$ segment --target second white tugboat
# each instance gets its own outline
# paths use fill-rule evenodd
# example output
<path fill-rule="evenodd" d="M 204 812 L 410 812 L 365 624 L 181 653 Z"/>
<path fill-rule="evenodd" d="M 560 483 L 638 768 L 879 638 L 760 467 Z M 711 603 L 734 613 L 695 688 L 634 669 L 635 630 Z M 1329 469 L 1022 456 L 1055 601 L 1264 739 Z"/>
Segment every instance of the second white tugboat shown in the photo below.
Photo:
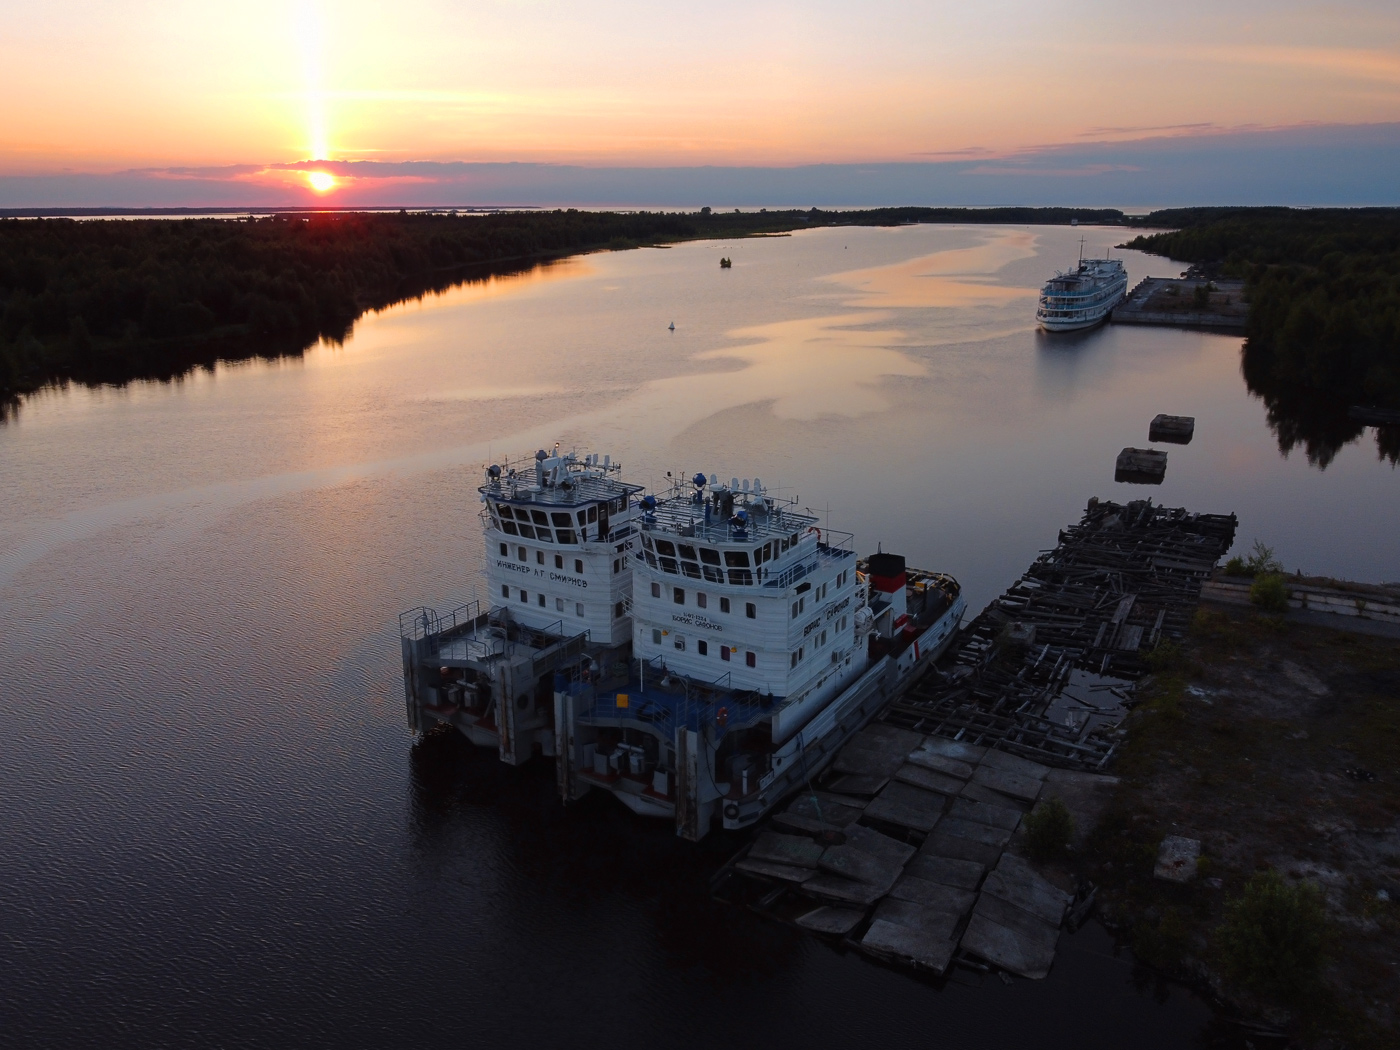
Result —
<path fill-rule="evenodd" d="M 401 617 L 409 724 L 417 731 L 442 721 L 516 765 L 538 752 L 554 759 L 563 800 L 604 789 L 639 814 L 673 820 L 679 836 L 698 841 L 718 818 L 727 829 L 748 826 L 825 767 L 842 745 L 886 704 L 903 681 L 947 648 L 966 609 L 957 581 L 943 574 L 906 569 L 903 557 L 879 552 L 858 563 L 849 534 L 821 530 L 816 518 L 771 495 L 757 479 L 725 483 L 702 474 L 656 498 L 625 482 L 607 457 L 560 454 L 557 448 L 523 469 L 491 467 L 481 487 L 491 607 L 473 603 L 445 616 L 420 608 Z"/>
<path fill-rule="evenodd" d="M 674 819 L 678 835 L 695 841 L 704 836 L 717 815 L 727 829 L 748 826 L 821 770 L 849 738 L 882 708 L 902 679 L 946 649 L 961 621 L 965 605 L 956 581 L 945 575 L 907 570 L 902 556 L 875 554 L 859 565 L 848 534 L 819 530 L 817 519 L 772 496 L 757 479 L 724 483 L 697 473 L 690 493 L 678 485 L 662 498 L 642 498 L 638 550 L 633 557 L 632 674 L 625 685 L 569 680 L 557 703 L 559 784 L 566 800 L 593 789 L 608 790 L 638 813 Z"/>

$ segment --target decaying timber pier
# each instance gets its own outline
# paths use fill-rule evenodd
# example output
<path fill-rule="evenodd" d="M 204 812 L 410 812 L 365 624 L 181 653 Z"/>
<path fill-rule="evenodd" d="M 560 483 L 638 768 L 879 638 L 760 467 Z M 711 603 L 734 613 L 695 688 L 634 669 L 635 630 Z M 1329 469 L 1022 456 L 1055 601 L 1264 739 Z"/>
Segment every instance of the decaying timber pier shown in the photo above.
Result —
<path fill-rule="evenodd" d="M 1086 824 L 1116 780 L 1105 773 L 1124 731 L 1118 726 L 1152 647 L 1185 634 L 1210 571 L 1233 543 L 1237 518 L 1156 507 L 1149 499 L 1121 505 L 1092 499 L 1082 519 L 965 629 L 953 654 L 913 682 L 714 877 L 715 895 L 848 944 L 874 957 L 940 975 L 957 962 L 1035 978 L 1049 973 L 1061 924 L 1082 922 L 1093 902 L 1091 886 L 1072 894 L 1050 883 L 1019 855 L 1017 834 L 1022 818 L 1041 798 L 1058 797 Z"/>

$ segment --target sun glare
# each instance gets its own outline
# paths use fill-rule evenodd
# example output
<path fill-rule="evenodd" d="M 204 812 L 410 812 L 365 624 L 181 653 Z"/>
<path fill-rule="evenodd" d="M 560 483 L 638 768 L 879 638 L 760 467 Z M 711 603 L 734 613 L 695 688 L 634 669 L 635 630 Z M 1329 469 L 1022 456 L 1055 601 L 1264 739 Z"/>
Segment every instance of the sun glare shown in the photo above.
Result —
<path fill-rule="evenodd" d="M 307 180 L 313 190 L 318 193 L 325 193 L 335 188 L 337 184 L 335 177 L 329 173 L 320 171 L 312 171 L 307 173 Z"/>

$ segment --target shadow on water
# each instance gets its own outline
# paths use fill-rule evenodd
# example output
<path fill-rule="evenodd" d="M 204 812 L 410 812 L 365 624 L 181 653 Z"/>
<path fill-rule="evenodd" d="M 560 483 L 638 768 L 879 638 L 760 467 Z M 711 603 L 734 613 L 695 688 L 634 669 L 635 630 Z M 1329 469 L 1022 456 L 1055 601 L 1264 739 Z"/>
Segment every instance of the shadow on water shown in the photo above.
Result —
<path fill-rule="evenodd" d="M 710 898 L 708 878 L 737 849 L 743 837 L 714 833 L 698 844 L 677 839 L 668 823 L 637 818 L 611 798 L 596 792 L 566 806 L 560 804 L 551 764 L 536 760 L 518 768 L 502 764 L 491 751 L 473 746 L 454 730 L 442 726 L 422 736 L 411 749 L 412 812 L 419 848 L 426 852 L 455 847 L 448 832 L 463 811 L 487 806 L 501 827 L 501 844 L 510 867 L 527 883 L 531 894 L 543 894 L 567 906 L 621 897 L 650 913 L 658 946 L 669 968 L 698 975 L 717 989 L 771 976 L 797 964 L 802 939 L 796 932 Z"/>
<path fill-rule="evenodd" d="M 1279 452 L 1286 457 L 1296 448 L 1302 449 L 1310 465 L 1325 470 L 1344 446 L 1360 440 L 1368 426 L 1350 417 L 1350 408 L 1367 400 L 1364 388 L 1341 367 L 1318 375 L 1302 376 L 1286 360 L 1250 339 L 1246 341 L 1241 357 L 1241 372 L 1249 391 L 1264 402 L 1269 425 L 1277 437 Z M 1400 425 L 1374 427 L 1378 459 L 1395 464 L 1400 462 Z"/>
<path fill-rule="evenodd" d="M 629 951 L 658 988 L 681 979 L 697 1015 L 733 1011 L 735 1023 L 756 1035 L 771 1023 L 784 1029 L 783 1045 L 831 1046 L 851 1029 L 902 1036 L 939 1026 L 944 1047 L 986 1045 L 989 1024 L 1010 1042 L 1082 1048 L 1121 1045 L 1124 1038 L 1141 1047 L 1193 1046 L 1233 1050 L 1246 1046 L 1237 1027 L 1205 1010 L 1186 990 L 1137 963 L 1109 932 L 1095 924 L 1062 938 L 1059 959 L 1046 981 L 1004 983 L 999 977 L 956 968 L 940 980 L 868 960 L 847 947 L 807 935 L 738 906 L 716 902 L 709 896 L 708 879 L 744 839 L 716 832 L 697 845 L 677 840 L 666 823 L 642 820 L 601 794 L 561 807 L 549 763 L 537 761 L 511 768 L 444 726 L 421 736 L 411 749 L 411 814 L 416 852 L 437 858 L 465 848 L 456 832 L 463 823 L 484 818 L 493 823 L 498 839 L 492 844 L 520 884 L 523 909 L 579 916 L 577 936 L 589 938 L 587 908 L 605 908 L 608 922 L 617 922 L 618 905 L 641 914 L 642 924 L 624 931 Z M 760 1004 L 794 981 L 807 987 L 806 995 L 823 1004 L 809 1016 L 774 1017 Z M 559 991 L 561 1008 L 585 1012 L 598 1007 L 588 983 Z M 1034 1034 L 1051 1017 L 1079 1016 L 1073 1031 Z M 676 1045 L 705 1045 L 706 1032 L 696 1031 Z M 645 1009 L 632 1023 L 646 1025 Z M 556 942 L 569 935 L 556 929 Z"/>

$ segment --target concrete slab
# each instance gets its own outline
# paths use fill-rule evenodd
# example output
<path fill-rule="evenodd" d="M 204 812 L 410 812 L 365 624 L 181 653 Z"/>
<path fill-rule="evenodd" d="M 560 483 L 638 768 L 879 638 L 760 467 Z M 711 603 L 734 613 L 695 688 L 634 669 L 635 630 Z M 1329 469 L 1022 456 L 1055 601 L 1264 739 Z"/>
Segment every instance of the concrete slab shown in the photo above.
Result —
<path fill-rule="evenodd" d="M 899 751 L 877 751 L 848 745 L 837 755 L 832 767 L 836 772 L 865 776 L 888 778 L 904 764 L 906 756 Z"/>
<path fill-rule="evenodd" d="M 888 783 L 888 777 L 877 777 L 855 774 L 844 774 L 837 777 L 831 782 L 830 786 L 834 791 L 858 796 L 873 797 Z"/>
<path fill-rule="evenodd" d="M 1009 830 L 948 815 L 941 823 L 936 834 L 958 837 L 994 846 L 1000 851 L 1005 848 L 1013 833 Z"/>
<path fill-rule="evenodd" d="M 748 854 L 748 859 L 816 869 L 825 849 L 809 837 L 764 831 L 757 835 Z"/>
<path fill-rule="evenodd" d="M 1007 855 L 1004 855 L 996 870 L 989 872 L 981 887 L 983 895 L 990 894 L 1031 914 L 1056 928 L 1060 926 L 1071 896 L 1061 891 L 1030 869 L 1006 864 Z"/>
<path fill-rule="evenodd" d="M 816 869 L 771 862 L 755 860 L 747 858 L 735 863 L 735 869 L 748 874 L 778 879 L 798 884 L 804 884 L 818 874 Z"/>
<path fill-rule="evenodd" d="M 942 926 L 935 923 L 924 926 L 909 926 L 885 920 L 874 920 L 859 944 L 861 949 L 878 958 L 928 970 L 941 976 L 947 969 L 958 944 L 949 937 L 940 935 Z"/>
<path fill-rule="evenodd" d="M 793 800 L 786 809 L 786 814 L 823 824 L 842 827 L 858 819 L 864 807 L 863 800 L 849 799 L 845 801 L 837 801 L 834 797 L 803 793 Z"/>
<path fill-rule="evenodd" d="M 943 834 L 936 830 L 926 840 L 920 850 L 920 857 L 933 857 L 974 862 L 984 867 L 995 864 L 1004 847 Z"/>
<path fill-rule="evenodd" d="M 894 773 L 894 779 L 923 789 L 937 792 L 949 796 L 958 795 L 964 784 L 964 780 L 911 763 L 907 763 Z"/>
<path fill-rule="evenodd" d="M 1003 794 L 975 781 L 970 781 L 965 784 L 960 793 L 962 797 L 998 806 L 1015 808 L 1024 813 L 1031 808 L 1028 804 Z"/>
<path fill-rule="evenodd" d="M 882 906 L 893 901 L 900 901 L 923 907 L 939 908 L 953 914 L 960 919 L 971 910 L 977 899 L 977 892 L 955 888 L 928 881 L 906 874 L 896 882 Z M 877 912 L 877 917 L 888 917 Z"/>
<path fill-rule="evenodd" d="M 827 823 L 788 812 L 781 812 L 773 815 L 772 822 L 775 828 L 785 832 L 805 834 L 811 836 L 819 834 L 843 831 L 841 826 Z"/>
<path fill-rule="evenodd" d="M 904 870 L 905 877 L 913 877 L 962 890 L 977 890 L 986 871 L 985 865 L 979 862 L 921 854 L 909 861 Z"/>
<path fill-rule="evenodd" d="M 1029 935 L 1020 930 L 1000 924 L 981 909 L 979 901 L 979 908 L 974 911 L 960 941 L 962 949 L 992 965 L 1012 973 L 1034 979 L 1044 979 L 1053 963 L 1057 932 L 1043 926 L 1040 932 Z"/>
<path fill-rule="evenodd" d="M 980 763 L 982 767 L 1001 770 L 1043 781 L 1051 770 L 1049 766 L 998 750 L 989 750 Z"/>
<path fill-rule="evenodd" d="M 831 906 L 821 906 L 800 916 L 795 920 L 798 925 L 813 932 L 840 936 L 848 933 L 860 923 L 866 914 L 864 910 Z"/>
<path fill-rule="evenodd" d="M 896 781 L 889 784 L 865 809 L 864 817 L 924 832 L 931 831 L 940 818 L 947 801 L 943 795 L 901 782 Z"/>
<path fill-rule="evenodd" d="M 853 823 L 845 829 L 847 843 L 869 854 L 901 867 L 907 863 L 916 853 L 916 848 L 908 843 L 894 839 L 875 830 Z"/>
<path fill-rule="evenodd" d="M 964 780 L 970 779 L 974 768 L 974 764 L 954 758 L 949 758 L 922 748 L 910 753 L 907 763 Z"/>
<path fill-rule="evenodd" d="M 867 884 L 890 886 L 899 875 L 901 866 L 886 859 L 875 856 L 848 844 L 839 846 L 828 847 L 821 855 L 818 866 L 823 871 Z"/>
<path fill-rule="evenodd" d="M 1022 814 L 1017 809 L 980 802 L 964 798 L 958 798 L 953 801 L 948 814 L 955 818 L 971 821 L 1014 832 L 1020 822 Z"/>
<path fill-rule="evenodd" d="M 886 895 L 894 882 L 894 878 L 884 885 L 873 885 L 826 872 L 819 872 L 802 883 L 803 892 L 815 897 L 840 903 L 867 907 Z"/>
<path fill-rule="evenodd" d="M 880 722 L 872 722 L 860 730 L 852 739 L 851 745 L 876 750 L 886 750 L 898 752 L 904 755 L 921 746 L 925 739 L 924 735 L 914 731 Z"/>
<path fill-rule="evenodd" d="M 916 752 L 940 756 L 975 765 L 981 761 L 987 752 L 987 748 L 982 746 L 935 736 L 928 736 Z M 912 762 L 915 752 L 911 752 L 909 757 Z"/>
<path fill-rule="evenodd" d="M 1039 795 L 1043 785 L 1043 780 L 1034 777 L 996 768 L 989 768 L 985 762 L 973 774 L 973 782 L 1010 797 L 1032 805 Z"/>
<path fill-rule="evenodd" d="M 1195 879 L 1200 851 L 1200 841 L 1178 836 L 1167 836 L 1161 844 L 1154 872 L 1155 878 L 1181 883 L 1189 882 Z"/>

